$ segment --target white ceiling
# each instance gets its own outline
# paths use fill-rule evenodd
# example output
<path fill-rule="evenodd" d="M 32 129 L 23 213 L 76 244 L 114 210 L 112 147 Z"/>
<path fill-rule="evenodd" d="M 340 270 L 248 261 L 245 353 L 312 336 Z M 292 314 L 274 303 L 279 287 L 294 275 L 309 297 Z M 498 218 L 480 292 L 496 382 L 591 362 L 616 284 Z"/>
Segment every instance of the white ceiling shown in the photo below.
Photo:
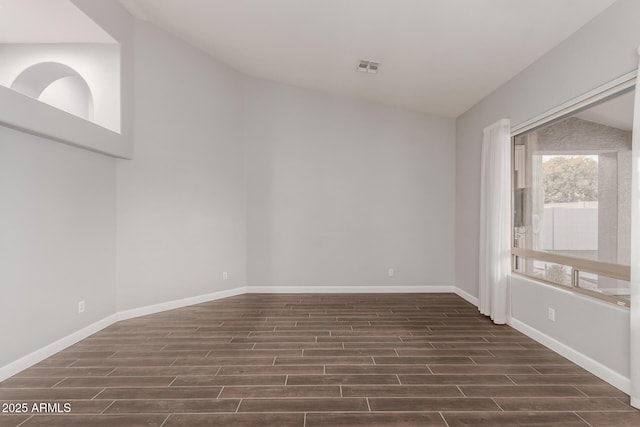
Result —
<path fill-rule="evenodd" d="M 0 43 L 115 43 L 115 40 L 76 7 L 68 0 L 0 0 Z"/>
<path fill-rule="evenodd" d="M 635 91 L 630 91 L 622 95 L 614 98 L 590 108 L 575 115 L 577 117 L 589 121 L 594 122 L 626 131 L 632 131 L 633 127 L 634 103 Z"/>
<path fill-rule="evenodd" d="M 458 116 L 555 46 L 614 2 L 616 0 L 121 0 L 133 14 L 150 21 L 248 75 L 318 90 L 347 95 L 445 117 Z M 377 75 L 358 73 L 356 69 L 359 58 L 382 62 Z"/>
<path fill-rule="evenodd" d="M 611 4 L 615 0 L 125 0 L 131 11 L 180 37 L 240 71 L 253 76 L 319 90 L 348 95 L 441 116 L 456 117 L 536 60 Z M 377 75 L 358 73 L 356 68 L 359 58 L 382 62 Z"/>

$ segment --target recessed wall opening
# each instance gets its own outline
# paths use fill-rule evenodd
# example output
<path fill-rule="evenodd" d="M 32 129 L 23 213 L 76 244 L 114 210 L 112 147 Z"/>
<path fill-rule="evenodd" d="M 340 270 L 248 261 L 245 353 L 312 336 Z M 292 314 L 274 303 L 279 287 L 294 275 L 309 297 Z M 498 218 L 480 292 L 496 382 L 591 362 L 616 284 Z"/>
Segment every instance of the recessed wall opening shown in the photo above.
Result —
<path fill-rule="evenodd" d="M 118 42 L 68 0 L 15 0 L 3 2 L 0 17 L 0 84 L 19 93 L 120 134 L 121 127 L 120 106 L 120 46 Z"/>

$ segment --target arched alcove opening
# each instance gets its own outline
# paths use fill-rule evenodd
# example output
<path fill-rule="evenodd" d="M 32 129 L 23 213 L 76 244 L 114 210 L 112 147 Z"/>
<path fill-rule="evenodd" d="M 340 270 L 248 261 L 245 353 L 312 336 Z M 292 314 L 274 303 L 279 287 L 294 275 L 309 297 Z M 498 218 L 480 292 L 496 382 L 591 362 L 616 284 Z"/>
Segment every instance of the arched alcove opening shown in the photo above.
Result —
<path fill-rule="evenodd" d="M 76 70 L 64 64 L 56 62 L 41 62 L 28 67 L 19 74 L 11 85 L 11 89 L 79 117 L 93 121 L 93 109 L 94 105 L 92 93 L 86 81 Z"/>

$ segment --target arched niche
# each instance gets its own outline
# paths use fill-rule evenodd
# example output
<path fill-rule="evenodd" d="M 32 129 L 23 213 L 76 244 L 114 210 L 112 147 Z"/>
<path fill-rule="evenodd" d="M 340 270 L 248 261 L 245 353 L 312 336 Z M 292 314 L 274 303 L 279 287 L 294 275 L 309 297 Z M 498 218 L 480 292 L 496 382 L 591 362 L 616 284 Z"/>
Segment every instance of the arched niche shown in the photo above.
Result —
<path fill-rule="evenodd" d="M 11 89 L 79 117 L 93 121 L 94 102 L 91 90 L 85 80 L 76 70 L 69 66 L 58 62 L 42 62 L 30 66 L 21 72 L 11 84 Z"/>

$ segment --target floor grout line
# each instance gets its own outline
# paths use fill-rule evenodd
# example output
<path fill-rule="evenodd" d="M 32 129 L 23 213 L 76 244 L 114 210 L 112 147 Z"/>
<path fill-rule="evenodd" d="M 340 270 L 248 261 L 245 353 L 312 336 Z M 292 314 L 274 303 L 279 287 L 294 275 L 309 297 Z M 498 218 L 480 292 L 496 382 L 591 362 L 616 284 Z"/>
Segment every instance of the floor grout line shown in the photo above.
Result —
<path fill-rule="evenodd" d="M 579 392 L 582 393 L 585 397 L 590 398 L 592 397 L 590 396 L 586 393 L 580 389 L 574 384 L 571 386 Z"/>
<path fill-rule="evenodd" d="M 172 414 L 170 414 L 172 413 L 168 414 L 164 421 L 161 423 L 159 427 L 163 427 L 164 425 Z"/>
<path fill-rule="evenodd" d="M 498 403 L 495 399 L 495 397 L 491 397 L 491 399 L 494 403 L 500 410 L 500 411 L 505 412 L 504 410 Z"/>
<path fill-rule="evenodd" d="M 577 411 L 572 412 L 580 419 L 586 423 L 589 427 L 593 427 L 593 425 L 586 420 L 581 416 L 579 414 Z"/>
<path fill-rule="evenodd" d="M 449 424 L 446 419 L 443 413 L 442 412 L 441 410 L 439 413 L 446 426 L 449 427 Z"/>
<path fill-rule="evenodd" d="M 34 417 L 34 415 L 31 415 L 24 420 L 15 426 L 18 427 L 19 427 L 23 425 L 28 421 Z"/>
<path fill-rule="evenodd" d="M 106 390 L 106 387 L 103 388 L 95 395 L 90 399 L 88 400 L 95 400 L 96 398 L 97 397 Z"/>
<path fill-rule="evenodd" d="M 69 378 L 67 377 L 61 379 L 59 379 L 61 380 L 57 382 L 50 387 L 52 389 L 54 389 L 57 385 L 61 383 L 67 379 Z"/>
<path fill-rule="evenodd" d="M 100 412 L 101 415 L 105 414 L 105 412 L 118 400 L 116 399 L 115 399 Z"/>

